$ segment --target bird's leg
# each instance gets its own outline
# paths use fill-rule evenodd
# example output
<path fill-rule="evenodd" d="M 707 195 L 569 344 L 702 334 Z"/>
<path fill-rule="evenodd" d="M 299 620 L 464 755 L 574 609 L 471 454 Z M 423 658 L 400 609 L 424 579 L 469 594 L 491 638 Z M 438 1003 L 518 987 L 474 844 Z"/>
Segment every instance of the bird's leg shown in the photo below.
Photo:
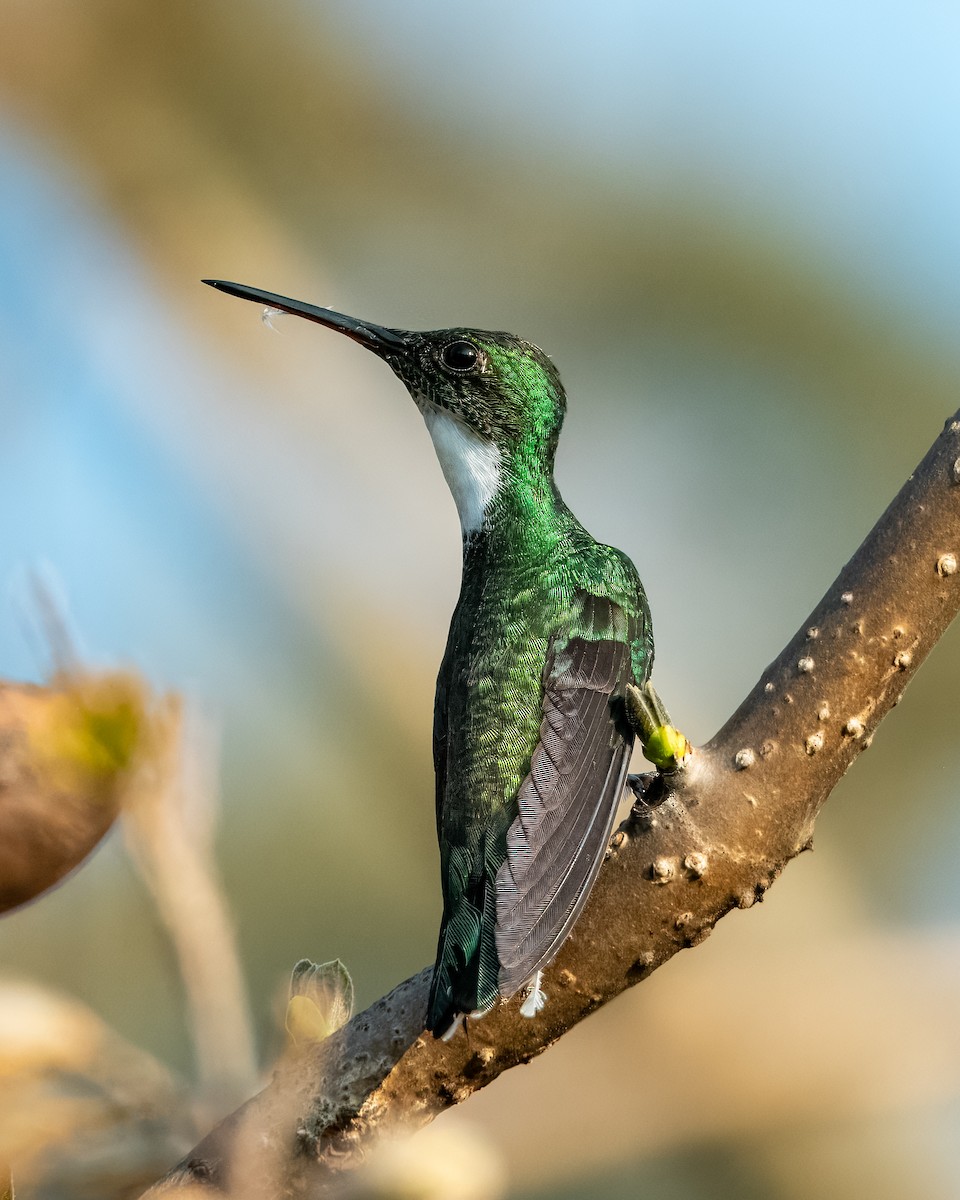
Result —
<path fill-rule="evenodd" d="M 449 1026 L 440 1036 L 440 1041 L 447 1042 L 451 1040 L 461 1026 L 466 1030 L 466 1023 L 464 1014 L 458 1012 L 452 1020 Z M 468 1030 L 466 1035 L 469 1036 Z"/>
<path fill-rule="evenodd" d="M 626 691 L 626 709 L 628 718 L 640 740 L 644 756 L 661 772 L 680 770 L 692 752 L 692 747 L 687 739 L 672 723 L 665 707 L 651 681 L 646 681 L 640 688 L 628 683 Z"/>

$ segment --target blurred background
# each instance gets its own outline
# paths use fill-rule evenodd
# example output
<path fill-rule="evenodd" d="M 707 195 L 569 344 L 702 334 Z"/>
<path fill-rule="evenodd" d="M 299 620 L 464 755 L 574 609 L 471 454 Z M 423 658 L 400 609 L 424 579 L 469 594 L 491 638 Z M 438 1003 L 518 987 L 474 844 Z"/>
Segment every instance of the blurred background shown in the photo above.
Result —
<path fill-rule="evenodd" d="M 658 687 L 685 733 L 702 742 L 717 730 L 814 605 L 960 402 L 959 8 L 943 3 L 597 0 L 591 5 L 423 0 L 164 0 L 5 0 L 0 22 L 0 677 L 41 680 L 49 665 L 23 626 L 18 579 L 36 564 L 58 581 L 89 662 L 136 666 L 158 687 L 185 691 L 219 729 L 221 813 L 218 858 L 248 981 L 262 1067 L 278 1050 L 277 1000 L 298 957 L 345 960 L 362 1007 L 433 959 L 439 911 L 430 747 L 433 683 L 459 581 L 459 525 L 421 419 L 390 371 L 347 340 L 290 318 L 265 329 L 255 308 L 200 286 L 201 276 L 237 279 L 401 328 L 465 325 L 516 331 L 553 354 L 571 397 L 557 473 L 564 496 L 592 532 L 635 558 L 654 608 Z M 710 940 L 601 1012 L 526 1070 L 510 1073 L 430 1132 L 465 1139 L 489 1167 L 485 1196 L 691 1199 L 960 1197 L 960 911 L 957 712 L 960 635 L 953 629 L 825 810 L 814 853 L 792 865 L 761 908 L 722 922 Z M 194 1070 L 181 986 L 165 932 L 116 832 L 70 883 L 0 924 L 2 972 L 64 992 L 187 1081 Z"/>

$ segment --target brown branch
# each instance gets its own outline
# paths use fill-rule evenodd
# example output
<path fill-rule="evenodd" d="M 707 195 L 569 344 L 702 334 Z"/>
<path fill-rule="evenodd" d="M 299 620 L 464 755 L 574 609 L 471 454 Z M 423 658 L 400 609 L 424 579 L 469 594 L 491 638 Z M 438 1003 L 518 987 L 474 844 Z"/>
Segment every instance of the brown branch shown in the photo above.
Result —
<path fill-rule="evenodd" d="M 386 1129 L 417 1129 L 515 1065 L 533 1058 L 597 1008 L 645 977 L 679 950 L 703 941 L 718 919 L 733 908 L 748 908 L 764 893 L 789 860 L 810 844 L 815 817 L 824 800 L 859 753 L 960 607 L 960 419 L 958 412 L 803 626 L 724 727 L 673 781 L 660 776 L 614 837 L 610 855 L 582 918 L 544 979 L 550 1002 L 535 1021 L 520 1018 L 516 1001 L 500 1007 L 447 1044 L 420 1037 L 430 971 L 409 979 L 308 1054 L 281 1063 L 268 1087 L 219 1126 L 150 1195 L 188 1186 L 227 1191 L 235 1181 L 252 1195 L 305 1195 L 363 1159 L 375 1136 Z"/>

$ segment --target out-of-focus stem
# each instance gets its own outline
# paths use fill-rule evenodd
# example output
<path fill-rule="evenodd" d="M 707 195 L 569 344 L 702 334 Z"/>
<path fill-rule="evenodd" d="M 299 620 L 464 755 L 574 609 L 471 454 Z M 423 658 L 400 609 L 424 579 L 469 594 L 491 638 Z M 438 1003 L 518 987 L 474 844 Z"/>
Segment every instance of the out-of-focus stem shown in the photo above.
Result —
<path fill-rule="evenodd" d="M 245 983 L 236 947 L 235 935 L 219 881 L 212 851 L 213 799 L 201 781 L 200 758 L 204 751 L 197 745 L 189 746 L 182 705 L 178 697 L 168 696 L 162 702 L 154 722 L 155 742 L 136 778 L 125 816 L 126 842 L 152 895 L 175 949 L 184 986 L 202 1099 L 221 1112 L 247 1094 L 256 1081 L 256 1059 Z"/>

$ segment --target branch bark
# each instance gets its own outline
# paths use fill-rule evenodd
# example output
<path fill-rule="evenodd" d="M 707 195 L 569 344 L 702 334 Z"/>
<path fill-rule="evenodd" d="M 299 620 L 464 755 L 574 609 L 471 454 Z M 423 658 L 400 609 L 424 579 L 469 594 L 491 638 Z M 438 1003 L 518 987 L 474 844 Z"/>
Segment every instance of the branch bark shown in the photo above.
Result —
<path fill-rule="evenodd" d="M 538 1055 L 587 1015 L 648 975 L 676 952 L 704 940 L 722 915 L 758 901 L 789 860 L 810 845 L 816 814 L 834 786 L 872 739 L 873 733 L 960 607 L 960 417 L 957 413 L 811 615 L 726 724 L 677 777 L 657 777 L 612 840 L 609 857 L 583 915 L 544 979 L 550 1002 L 535 1021 L 521 1018 L 515 1002 L 500 1007 L 446 1044 L 421 1035 L 430 971 L 411 977 L 311 1052 L 281 1061 L 269 1085 L 207 1136 L 185 1160 L 147 1194 L 154 1196 L 186 1187 L 228 1192 L 234 1180 L 257 1196 L 317 1194 L 324 1182 L 361 1162 L 376 1135 L 388 1129 L 415 1130 L 519 1063 Z"/>

